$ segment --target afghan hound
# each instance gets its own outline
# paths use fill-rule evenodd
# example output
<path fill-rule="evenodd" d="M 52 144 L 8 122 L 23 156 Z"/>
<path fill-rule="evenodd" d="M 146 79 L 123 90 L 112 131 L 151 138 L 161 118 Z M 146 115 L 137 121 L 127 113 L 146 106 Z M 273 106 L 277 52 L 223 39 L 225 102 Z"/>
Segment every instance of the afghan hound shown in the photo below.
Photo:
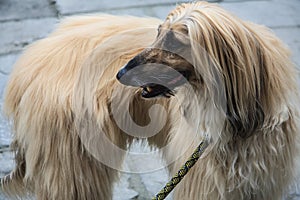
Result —
<path fill-rule="evenodd" d="M 167 163 L 170 174 L 174 173 L 203 138 L 209 141 L 210 145 L 200 159 L 174 191 L 174 199 L 280 199 L 284 196 L 296 173 L 299 150 L 298 91 L 296 82 L 297 74 L 285 45 L 267 28 L 240 20 L 216 5 L 203 2 L 195 2 L 180 5 L 168 15 L 164 22 L 153 18 L 120 17 L 108 15 L 76 17 L 72 17 L 64 21 L 54 33 L 30 46 L 16 64 L 7 86 L 5 100 L 5 113 L 13 121 L 13 140 L 11 147 L 15 153 L 16 167 L 11 174 L 1 179 L 1 186 L 6 193 L 18 196 L 33 193 L 37 199 L 61 200 L 74 199 L 112 199 L 112 185 L 117 179 L 127 149 L 135 137 L 146 138 L 149 144 L 162 150 L 162 154 Z M 158 105 L 160 109 L 153 109 Z"/>

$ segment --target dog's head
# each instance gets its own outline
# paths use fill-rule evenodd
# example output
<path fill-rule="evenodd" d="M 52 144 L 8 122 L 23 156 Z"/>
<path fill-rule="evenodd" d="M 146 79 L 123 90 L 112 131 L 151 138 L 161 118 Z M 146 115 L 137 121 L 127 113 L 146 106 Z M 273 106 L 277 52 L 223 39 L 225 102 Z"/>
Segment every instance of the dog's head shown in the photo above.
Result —
<path fill-rule="evenodd" d="M 262 27 L 241 21 L 216 5 L 202 2 L 182 4 L 169 14 L 164 23 L 159 26 L 157 38 L 155 42 L 127 63 L 117 74 L 117 78 L 122 84 L 143 88 L 142 96 L 146 98 L 161 96 L 170 97 L 175 89 L 185 84 L 190 84 L 198 94 L 205 94 L 205 101 L 210 102 L 218 108 L 222 108 L 226 117 L 225 128 L 242 137 L 247 137 L 263 126 L 266 119 L 265 113 L 276 112 L 274 108 L 283 101 L 282 95 L 287 85 L 287 75 L 294 72 L 287 72 L 285 60 L 289 60 L 286 49 L 282 48 L 278 51 L 273 51 L 271 46 L 279 42 L 269 31 Z M 202 109 L 210 109 L 207 105 Z"/>
<path fill-rule="evenodd" d="M 213 56 L 208 53 L 206 48 L 211 48 L 211 44 L 205 44 L 205 42 L 210 40 L 212 28 L 207 24 L 209 27 L 202 27 L 198 18 L 201 18 L 201 9 L 207 7 L 217 7 L 203 2 L 197 2 L 199 3 L 183 4 L 179 6 L 169 14 L 164 22 L 157 29 L 158 33 L 156 39 L 151 46 L 146 48 L 127 63 L 117 74 L 117 79 L 123 84 L 142 88 L 142 96 L 146 98 L 151 98 L 160 96 L 169 97 L 174 94 L 174 89 L 188 83 L 196 90 L 202 87 L 206 78 L 206 84 L 214 82 L 222 77 L 217 78 L 214 76 L 221 73 L 207 65 L 212 65 L 215 61 Z"/>
<path fill-rule="evenodd" d="M 158 33 L 156 41 L 154 42 L 152 46 L 145 49 L 131 60 L 121 69 L 117 75 L 118 80 L 122 83 L 126 85 L 141 87 L 143 88 L 142 97 L 149 98 L 160 96 L 168 97 L 172 94 L 172 90 L 177 87 L 182 85 L 193 78 L 194 74 L 194 68 L 190 60 L 190 52 L 191 54 L 190 42 L 188 36 L 188 28 L 183 24 L 179 24 L 176 26 L 172 26 L 171 22 L 166 22 L 158 27 Z"/>

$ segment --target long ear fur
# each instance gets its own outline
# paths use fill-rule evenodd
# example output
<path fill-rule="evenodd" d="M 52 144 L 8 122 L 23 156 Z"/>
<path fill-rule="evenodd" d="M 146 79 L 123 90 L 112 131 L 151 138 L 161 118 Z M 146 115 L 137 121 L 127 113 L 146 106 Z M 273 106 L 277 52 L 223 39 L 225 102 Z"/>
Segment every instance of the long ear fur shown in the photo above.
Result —
<path fill-rule="evenodd" d="M 184 22 L 189 29 L 189 33 L 196 69 L 203 80 L 212 100 L 225 112 L 226 116 L 225 129 L 229 129 L 234 136 L 239 136 L 243 138 L 249 137 L 259 129 L 263 129 L 265 123 L 271 120 L 274 115 L 279 112 L 280 105 L 285 105 L 288 98 L 297 91 L 294 85 L 296 77 L 295 69 L 289 59 L 290 53 L 285 47 L 267 28 L 239 20 L 215 5 L 203 3 L 192 4 L 198 12 L 191 12 L 189 20 Z M 205 6 L 205 10 L 200 8 Z"/>

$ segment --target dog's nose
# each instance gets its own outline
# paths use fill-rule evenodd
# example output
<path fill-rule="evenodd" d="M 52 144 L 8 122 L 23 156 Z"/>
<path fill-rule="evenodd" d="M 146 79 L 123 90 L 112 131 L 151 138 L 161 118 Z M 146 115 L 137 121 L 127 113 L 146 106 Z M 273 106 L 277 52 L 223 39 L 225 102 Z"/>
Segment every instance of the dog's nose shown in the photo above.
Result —
<path fill-rule="evenodd" d="M 122 81 L 125 77 L 126 80 L 126 76 L 123 76 L 136 66 L 138 65 L 136 59 L 136 57 L 132 59 L 122 68 L 120 70 L 117 74 L 116 78 L 122 83 Z M 125 84 L 124 82 L 123 84 Z"/>
<path fill-rule="evenodd" d="M 139 64 L 138 60 L 136 56 L 135 58 L 131 59 L 125 66 L 120 69 L 116 76 L 117 80 L 119 80 L 119 82 L 125 85 L 132 86 L 136 86 L 136 83 L 132 80 L 135 75 L 139 72 L 137 66 L 139 66 L 140 62 Z"/>
<path fill-rule="evenodd" d="M 125 67 L 124 67 L 120 70 L 119 71 L 116 76 L 117 80 L 119 80 L 120 81 L 123 76 L 127 71 Z"/>
<path fill-rule="evenodd" d="M 121 84 L 126 85 L 132 85 L 130 84 L 131 80 L 131 77 L 130 77 L 127 69 L 125 65 L 124 67 L 120 69 L 116 76 L 117 79 Z"/>
<path fill-rule="evenodd" d="M 117 79 L 121 84 L 129 86 L 137 86 L 134 84 L 132 72 L 134 70 L 128 69 L 127 65 L 124 66 L 124 67 L 120 69 L 116 76 Z"/>

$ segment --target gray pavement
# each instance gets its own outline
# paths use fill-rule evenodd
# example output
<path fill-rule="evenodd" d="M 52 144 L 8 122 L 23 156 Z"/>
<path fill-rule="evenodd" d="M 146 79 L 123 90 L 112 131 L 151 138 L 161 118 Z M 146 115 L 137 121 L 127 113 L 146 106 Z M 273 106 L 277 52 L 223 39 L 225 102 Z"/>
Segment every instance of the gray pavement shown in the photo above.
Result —
<path fill-rule="evenodd" d="M 3 92 L 13 65 L 23 49 L 29 44 L 49 34 L 55 27 L 60 18 L 71 15 L 75 15 L 89 13 L 108 13 L 122 15 L 151 16 L 164 19 L 168 12 L 173 9 L 176 4 L 183 1 L 169 0 L 162 1 L 158 0 L 91 0 L 87 1 L 75 0 L 0 0 L 0 108 L 0 113 L 2 111 Z M 300 67 L 300 0 L 216 0 L 210 2 L 218 2 L 224 7 L 243 19 L 265 25 L 269 27 L 289 46 L 292 51 L 295 63 Z M 153 195 L 164 185 L 168 178 L 167 173 L 165 169 L 161 169 L 154 172 L 150 172 L 141 174 L 125 173 L 121 173 L 121 181 L 115 186 L 114 195 L 114 200 L 145 199 L 149 199 Z M 0 176 L 10 171 L 13 167 L 12 155 L 7 148 L 11 140 L 10 127 L 7 121 L 0 115 Z M 128 157 L 124 167 L 129 169 L 133 166 L 139 166 L 159 163 L 159 157 L 151 158 L 152 162 L 144 160 L 132 160 Z M 292 186 L 291 195 L 286 199 L 300 199 L 300 190 Z M 136 145 L 133 151 L 138 151 L 143 148 Z M 8 199 L 0 194 L 0 200 Z"/>

